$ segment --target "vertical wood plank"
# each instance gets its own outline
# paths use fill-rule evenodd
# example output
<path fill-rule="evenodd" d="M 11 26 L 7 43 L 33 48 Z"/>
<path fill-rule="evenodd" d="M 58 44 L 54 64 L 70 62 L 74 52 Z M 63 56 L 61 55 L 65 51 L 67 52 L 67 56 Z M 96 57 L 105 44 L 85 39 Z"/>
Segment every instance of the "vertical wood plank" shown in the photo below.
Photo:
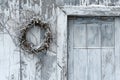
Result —
<path fill-rule="evenodd" d="M 21 76 L 23 80 L 56 80 L 56 61 L 57 63 L 56 56 L 56 41 L 52 41 L 54 42 L 52 43 L 51 43 L 50 47 L 46 53 L 35 55 L 30 54 L 21 50 L 21 70 L 22 68 L 21 73 L 22 74 Z M 20 0 L 20 23 L 25 24 L 27 23 L 28 24 L 32 18 L 41 18 L 39 19 L 43 22 L 46 22 L 50 24 L 50 27 L 52 31 L 53 37 L 53 40 L 57 39 L 55 38 L 54 37 L 56 37 L 56 31 L 55 27 L 57 25 L 53 23 L 56 23 L 56 15 L 55 11 L 54 7 L 55 8 L 54 4 L 57 3 L 53 0 L 50 1 L 46 0 Z M 39 44 L 40 46 L 41 41 L 43 41 L 43 36 L 40 36 L 41 33 L 44 34 L 44 31 L 40 31 L 35 29 L 32 29 L 35 31 L 30 31 L 27 36 L 28 36 L 27 39 L 31 41 L 30 42 L 34 43 L 37 46 L 35 46 L 36 48 Z M 62 1 L 57 1 L 60 2 Z"/>
<path fill-rule="evenodd" d="M 102 24 L 101 29 L 101 38 L 102 42 L 101 40 L 102 44 L 102 47 L 114 47 L 114 26 L 112 22 L 108 24 Z"/>
<path fill-rule="evenodd" d="M 88 49 L 88 79 L 91 80 L 101 80 L 101 56 L 100 49 Z"/>
<path fill-rule="evenodd" d="M 115 67 L 114 58 L 115 60 L 114 55 L 114 49 L 102 49 L 101 53 L 102 51 L 101 55 L 102 53 L 102 80 L 115 80 Z"/>
<path fill-rule="evenodd" d="M 69 20 L 71 19 L 68 19 L 68 80 L 74 80 L 74 75 L 73 77 L 74 69 L 74 58 L 73 55 L 74 57 L 73 50 L 73 32 L 74 24 L 73 26 L 74 20 L 73 19 Z"/>
<path fill-rule="evenodd" d="M 0 57 L 0 71 L 1 79 L 4 80 L 20 80 L 20 65 L 19 64 L 20 60 L 20 56 L 18 51 L 17 53 L 16 47 L 11 38 L 8 34 L 0 34 L 0 41 L 1 39 L 0 44 L 0 54 L 1 52 Z"/>
<path fill-rule="evenodd" d="M 74 43 L 74 47 L 86 47 L 86 24 L 81 24 L 77 23 L 79 24 L 74 24 L 74 29 L 73 27 L 74 33 L 73 31 L 74 36 L 73 34 Z"/>
<path fill-rule="evenodd" d="M 21 67 L 21 80 L 40 80 L 41 78 L 41 74 L 42 76 L 41 72 L 42 64 L 41 59 L 42 58 L 38 57 L 42 55 L 38 55 L 30 54 L 21 50 L 21 65 L 20 63 Z M 36 17 L 37 14 L 41 14 L 42 13 L 41 9 L 42 3 L 41 5 L 41 0 L 34 0 L 36 1 L 30 0 L 20 0 L 20 4 L 19 6 L 21 10 L 20 11 L 20 22 L 21 24 L 25 24 L 25 22 L 27 23 L 29 22 L 31 18 Z M 33 30 L 29 30 L 31 31 L 27 33 L 27 39 L 37 46 L 39 45 L 41 40 L 41 35 L 40 37 L 41 31 L 39 29 L 33 28 Z"/>
<path fill-rule="evenodd" d="M 21 53 L 21 57 L 22 55 L 21 60 L 22 74 L 21 72 L 22 76 L 22 79 L 25 80 L 23 79 L 27 80 L 29 79 L 32 80 L 37 80 L 41 78 L 41 63 L 40 59 L 38 59 L 36 55 L 30 54 L 26 52 L 22 52 L 24 53 Z M 28 32 L 26 36 L 27 40 L 31 43 L 34 44 L 34 47 L 40 46 L 38 45 L 42 42 L 40 41 L 44 39 L 41 39 L 41 35 L 44 33 L 41 34 L 41 32 L 40 28 L 36 27 L 32 27 L 34 28 L 31 28 Z"/>
<path fill-rule="evenodd" d="M 64 12 L 63 14 L 63 10 L 62 12 L 58 7 L 57 9 L 57 46 L 58 44 L 57 51 L 57 80 L 67 80 L 67 16 Z"/>
<path fill-rule="evenodd" d="M 71 74 L 74 75 L 74 79 L 73 80 L 80 80 L 78 79 L 84 80 L 88 80 L 87 77 L 88 72 L 87 69 L 88 71 L 87 66 L 87 50 L 85 49 L 74 49 L 74 52 L 72 54 L 74 55 L 71 57 L 74 57 L 74 62 L 73 66 L 74 64 L 73 70 L 74 68 L 74 72 Z M 73 79 L 69 79 L 71 80 Z M 68 66 L 69 68 L 69 65 Z"/>
<path fill-rule="evenodd" d="M 115 79 L 118 80 L 120 79 L 120 75 L 119 77 L 120 73 L 120 44 L 119 46 L 120 40 L 120 36 L 119 38 L 120 34 L 119 36 L 120 32 L 120 18 L 115 18 L 115 67 L 116 65 L 115 70 Z"/>
<path fill-rule="evenodd" d="M 101 37 L 100 33 L 101 35 L 100 30 L 100 26 L 97 24 L 87 24 L 87 38 L 88 36 L 87 41 L 87 47 L 100 47 L 101 45 Z"/>
<path fill-rule="evenodd" d="M 18 12 L 19 6 L 19 0 L 10 0 L 12 1 L 6 0 L 1 0 L 2 2 L 2 4 L 0 6 L 0 11 L 3 15 L 4 14 L 1 19 L 0 22 L 1 25 L 2 23 L 2 26 L 0 25 L 3 29 L 3 33 L 0 34 L 0 38 L 1 40 L 0 45 L 1 43 L 0 48 L 0 71 L 1 79 L 4 80 L 20 80 L 20 54 L 18 49 L 14 41 L 12 35 L 13 37 L 14 32 L 14 28 L 18 26 L 15 22 L 16 21 L 17 23 L 19 20 L 19 10 Z M 8 19 L 9 18 L 11 19 Z M 15 21 L 14 20 L 15 18 Z"/>

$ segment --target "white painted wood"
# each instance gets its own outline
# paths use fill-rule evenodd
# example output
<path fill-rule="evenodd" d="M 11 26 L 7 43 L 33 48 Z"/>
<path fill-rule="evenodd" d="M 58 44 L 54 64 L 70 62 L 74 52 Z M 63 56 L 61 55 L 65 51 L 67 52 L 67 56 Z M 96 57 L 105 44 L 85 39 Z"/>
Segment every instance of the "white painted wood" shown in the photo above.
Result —
<path fill-rule="evenodd" d="M 93 24 L 95 23 L 91 24 L 87 24 L 87 47 L 100 47 L 101 45 L 101 39 L 100 26 L 99 24 Z"/>
<path fill-rule="evenodd" d="M 74 72 L 70 74 L 74 76 L 74 79 L 67 79 L 70 80 L 80 80 L 78 79 L 84 80 L 88 80 L 88 76 L 87 78 L 88 72 L 88 64 L 87 59 L 88 61 L 87 56 L 88 58 L 87 54 L 88 56 L 87 51 L 86 49 L 74 49 L 71 57 L 74 57 L 74 61 L 72 65 L 74 65 L 74 67 L 72 68 Z M 71 59 L 71 58 L 70 57 L 70 59 Z M 69 68 L 69 65 L 68 66 Z M 93 73 L 92 72 L 92 74 L 93 74 Z"/>
<path fill-rule="evenodd" d="M 20 55 L 19 50 L 16 46 L 15 41 L 13 40 L 14 38 L 10 35 L 15 33 L 13 31 L 18 25 L 16 23 L 12 23 L 15 18 L 17 23 L 18 20 L 19 22 L 19 11 L 13 9 L 18 9 L 19 1 L 14 0 L 14 1 L 5 0 L 1 0 L 0 3 L 1 1 L 0 8 L 0 15 L 1 13 L 0 19 L 1 17 L 0 22 L 0 28 L 2 28 L 3 29 L 1 34 L 0 35 L 0 79 L 3 80 L 20 80 Z M 12 6 L 15 5 L 14 7 Z M 9 5 L 9 10 L 8 8 Z M 8 18 L 9 16 L 9 20 Z"/>
<path fill-rule="evenodd" d="M 120 10 L 119 12 L 120 8 L 119 6 L 101 6 L 97 5 L 99 6 L 93 6 L 95 5 L 91 6 L 93 5 L 89 6 L 62 6 L 61 8 L 63 11 L 64 12 L 68 15 L 82 16 L 120 16 Z"/>
<path fill-rule="evenodd" d="M 100 5 L 111 6 L 115 6 L 120 5 L 119 0 L 72 0 L 74 1 L 69 0 L 65 1 L 67 0 L 64 0 L 65 5 L 68 4 L 66 5 L 78 6 L 78 5 L 82 6 L 86 5 L 84 6 L 93 5 Z M 74 2 L 78 2 L 78 4 L 73 4 L 71 3 L 76 3 Z"/>
<path fill-rule="evenodd" d="M 114 45 L 114 23 L 112 22 L 108 24 L 102 24 L 101 27 L 101 43 L 102 41 L 101 46 L 104 47 L 109 47 L 109 46 L 113 47 Z"/>
<path fill-rule="evenodd" d="M 39 58 L 36 58 L 38 57 L 34 55 L 26 52 L 22 52 L 21 50 L 21 69 L 22 69 L 21 73 L 22 77 L 21 76 L 22 80 L 37 80 L 41 79 L 41 66 L 42 66 L 41 62 Z M 33 44 L 34 47 L 36 47 L 40 45 L 42 39 L 40 38 L 42 38 L 41 35 L 43 35 L 39 33 L 43 32 L 39 30 L 41 29 L 37 27 L 32 27 L 34 28 L 31 28 L 28 32 L 26 36 L 28 41 Z"/>
<path fill-rule="evenodd" d="M 43 0 L 20 0 L 19 9 L 20 7 L 20 17 L 19 17 L 21 25 L 25 25 L 29 23 L 31 19 L 36 18 L 40 18 L 41 21 L 47 23 L 49 23 L 52 33 L 53 41 L 50 46 L 50 48 L 46 53 L 35 55 L 31 54 L 21 50 L 21 80 L 56 80 L 56 62 L 57 62 L 56 57 L 56 50 L 57 46 L 56 41 L 56 15 L 57 15 L 55 10 L 55 6 L 54 6 L 56 2 L 52 1 L 54 0 L 49 1 Z M 44 34 L 44 31 L 42 30 L 39 31 L 39 28 L 33 28 L 27 33 L 27 37 L 28 41 L 32 42 L 35 46 L 36 47 L 40 46 L 41 42 L 42 41 L 44 36 L 41 35 Z M 23 27 L 25 26 L 21 26 Z"/>
<path fill-rule="evenodd" d="M 95 17 L 94 15 L 94 18 L 90 18 L 93 16 L 89 17 L 91 16 L 82 17 L 84 16 L 75 16 L 75 20 L 74 23 L 77 24 L 94 24 L 99 25 L 97 24 L 101 25 L 99 23 L 107 24 L 111 24 L 111 21 L 112 23 L 114 19 L 112 19 L 114 18 L 110 16 L 109 18 L 106 16 L 101 16 L 103 17 L 99 16 Z M 107 21 L 108 22 L 105 21 L 106 19 Z M 87 20 L 84 20 L 85 19 Z"/>
<path fill-rule="evenodd" d="M 74 60 L 73 47 L 73 40 L 74 42 L 73 38 L 73 34 L 74 30 L 73 31 L 74 25 L 73 26 L 74 21 L 73 20 L 68 18 L 68 35 L 67 33 L 68 37 L 68 52 L 69 50 L 68 57 L 67 63 L 68 61 L 67 65 L 68 63 L 69 66 L 67 70 L 68 70 L 68 74 L 67 77 L 68 75 L 68 80 L 74 80 L 74 75 L 73 77 L 74 69 Z"/>
<path fill-rule="evenodd" d="M 73 40 L 74 44 L 74 47 L 86 47 L 86 24 L 75 24 L 73 27 L 74 33 L 73 31 L 73 36 L 74 42 Z"/>
<path fill-rule="evenodd" d="M 42 64 L 41 62 L 41 58 L 39 58 L 39 55 L 37 55 L 31 54 L 22 50 L 20 51 L 21 53 L 21 57 L 20 61 L 21 59 L 21 65 L 20 63 L 21 69 L 21 80 L 38 80 L 42 79 L 41 74 L 42 76 L 41 71 Z M 30 20 L 32 17 L 33 19 L 33 15 L 37 14 L 41 14 L 41 8 L 42 4 L 40 4 L 41 2 L 41 0 L 40 1 L 39 3 L 33 2 L 32 0 L 27 1 L 23 0 L 21 0 L 20 3 L 19 7 L 23 9 L 20 11 L 20 22 L 21 24 L 25 24 L 26 21 L 28 25 L 28 22 L 30 22 Z M 41 33 L 39 29 L 37 28 L 32 28 L 32 29 L 28 31 L 27 36 L 28 41 L 32 42 L 33 45 L 35 45 L 35 47 L 39 46 L 39 45 L 41 41 L 39 40 L 42 40 L 40 34 Z M 39 10 L 36 8 L 40 8 Z M 35 15 L 34 18 L 35 17 L 36 17 Z"/>
<path fill-rule="evenodd" d="M 87 80 L 101 80 L 101 55 L 100 51 L 102 50 L 99 49 L 88 49 L 88 55 L 87 53 L 88 59 L 88 76 Z"/>
<path fill-rule="evenodd" d="M 86 26 L 83 26 L 83 23 L 80 23 L 76 22 L 75 24 L 76 18 L 68 18 L 68 21 L 70 21 L 68 27 L 69 25 L 68 40 L 68 74 L 68 80 L 76 80 L 80 79 L 85 80 L 104 80 L 115 80 L 115 59 L 114 42 L 114 29 L 115 25 L 113 25 L 114 21 L 115 20 L 111 18 L 109 19 L 104 19 L 104 24 L 102 21 L 103 19 L 97 20 L 97 18 L 95 17 L 91 17 L 91 19 L 85 18 L 82 19 L 85 20 L 95 20 L 92 22 L 96 21 L 96 23 L 92 23 L 92 24 L 86 21 Z M 83 39 L 87 39 L 87 41 L 85 40 L 87 44 L 85 44 L 90 46 L 88 47 L 81 48 L 79 45 L 81 45 L 79 41 L 81 40 L 78 40 L 76 44 L 80 47 L 77 47 L 73 45 L 76 40 L 77 38 L 79 39 L 79 38 L 81 39 L 83 37 L 79 36 L 78 35 L 82 32 L 79 29 L 83 30 L 84 32 L 83 28 L 78 28 L 81 27 L 86 27 L 86 29 L 85 29 L 87 34 L 83 34 L 87 37 Z M 103 38 L 107 38 L 111 35 L 113 37 L 109 37 L 111 38 L 106 40 L 108 41 L 104 42 L 103 40 L 104 44 L 107 46 L 103 46 L 102 48 L 102 39 L 104 35 L 105 37 Z M 93 40 L 93 42 L 95 42 L 99 41 L 99 42 L 95 44 L 94 43 L 88 44 Z M 106 27 L 108 27 L 109 28 L 105 30 Z M 104 25 L 106 22 L 107 26 Z M 111 45 L 112 43 L 112 49 L 111 47 L 110 43 Z M 96 45 L 98 45 L 99 44 L 98 48 Z M 80 21 L 79 19 L 76 20 Z M 110 44 L 108 45 L 105 44 Z M 77 24 L 77 28 L 76 26 Z M 74 37 L 75 35 L 76 37 Z M 105 33 L 107 34 L 104 34 Z M 92 48 L 93 47 L 95 48 Z"/>
<path fill-rule="evenodd" d="M 21 53 L 21 71 L 22 69 L 21 74 L 21 79 L 24 80 L 33 80 L 37 79 L 35 80 L 40 79 L 41 75 L 40 70 L 37 69 L 42 69 L 39 67 L 41 67 L 40 63 L 41 64 L 40 62 L 36 62 L 36 61 L 40 61 L 33 55 L 32 55 L 25 53 Z M 26 54 L 26 55 L 25 56 L 25 54 Z M 28 55 L 28 56 L 27 57 L 27 55 Z M 37 66 L 36 67 L 36 65 L 37 65 Z M 38 75 L 38 73 L 39 73 L 39 74 Z M 39 76 L 39 77 L 38 78 L 38 76 Z"/>
<path fill-rule="evenodd" d="M 74 68 L 74 72 L 71 74 L 74 75 L 74 79 L 72 80 L 79 80 L 79 79 L 83 80 L 87 80 L 88 69 L 87 66 L 87 51 L 84 49 L 74 49 L 73 56 L 71 57 L 74 57 L 74 62 L 73 66 L 74 64 L 73 70 Z M 73 79 L 69 79 L 67 80 L 71 80 Z M 68 64 L 68 66 L 69 66 L 69 65 Z"/>
<path fill-rule="evenodd" d="M 115 79 L 118 80 L 120 79 L 120 75 L 119 77 L 120 73 L 120 44 L 119 46 L 120 40 L 120 36 L 119 38 L 120 34 L 119 36 L 120 32 L 120 18 L 119 17 L 115 19 Z"/>
<path fill-rule="evenodd" d="M 114 56 L 115 52 L 114 54 L 114 49 L 102 49 L 101 53 L 102 55 L 102 80 L 115 80 L 115 67 L 114 58 L 115 60 Z"/>
<path fill-rule="evenodd" d="M 37 80 L 41 79 L 41 66 L 42 68 L 41 60 L 37 57 L 38 55 L 37 56 L 26 52 L 22 52 L 21 50 L 21 69 L 22 69 L 21 73 L 22 77 L 21 76 L 22 80 Z M 42 40 L 43 40 L 41 36 L 42 35 L 41 32 L 43 31 L 39 31 L 41 30 L 37 27 L 34 27 L 30 30 L 29 30 L 26 36 L 28 41 L 32 43 L 34 47 L 36 47 L 40 45 L 41 41 Z"/>
<path fill-rule="evenodd" d="M 115 3 L 112 1 L 114 0 L 104 0 L 106 1 L 101 0 L 102 3 L 100 5 L 96 5 L 96 1 L 98 0 L 74 0 L 74 3 L 73 0 L 69 0 L 69 1 L 73 1 L 69 4 L 70 6 L 74 5 L 78 5 L 77 6 L 77 7 L 70 7 L 65 10 L 62 8 L 56 11 L 57 12 L 60 14 L 57 14 L 57 21 L 52 22 L 54 21 L 52 20 L 56 20 L 56 13 L 52 13 L 53 10 L 54 12 L 54 6 L 50 6 L 53 5 L 60 7 L 54 3 L 54 0 L 47 1 L 45 0 L 34 0 L 36 1 L 30 0 L 1 0 L 0 3 L 0 15 L 2 12 L 7 20 L 7 17 L 14 20 L 7 21 L 10 26 L 9 28 L 7 24 L 7 27 L 10 31 L 11 34 L 14 34 L 16 27 L 18 27 L 19 19 L 21 20 L 20 23 L 20 25 L 24 23 L 21 22 L 29 21 L 32 17 L 40 16 L 44 19 L 41 20 L 49 20 L 49 22 L 51 22 L 53 27 L 56 27 L 56 23 L 57 24 L 57 30 L 58 34 L 55 33 L 58 38 L 57 37 L 57 42 L 58 48 L 55 46 L 53 46 L 57 48 L 57 54 L 55 54 L 52 52 L 48 52 L 47 55 L 43 56 L 39 55 L 36 56 L 32 55 L 28 55 L 26 52 L 25 55 L 23 51 L 19 51 L 21 52 L 20 56 L 17 48 L 14 44 L 10 36 L 11 35 L 6 34 L 8 32 L 5 32 L 5 34 L 1 34 L 0 35 L 1 42 L 0 43 L 1 44 L 0 49 L 0 54 L 1 52 L 0 59 L 0 79 L 5 80 L 53 80 L 67 80 L 67 15 L 71 15 L 88 16 L 120 16 L 120 10 L 119 6 L 114 6 L 109 7 L 106 5 L 113 5 L 110 3 Z M 116 80 L 119 80 L 120 71 L 119 70 L 119 45 L 116 45 L 115 50 L 116 50 L 117 53 L 115 53 L 116 59 L 115 57 L 116 71 Z M 119 28 L 116 33 L 116 43 L 117 44 L 119 43 L 118 39 L 119 41 Z M 119 25 L 119 19 L 115 20 L 117 21 L 115 25 L 116 25 L 118 29 Z M 63 6 L 63 0 L 57 0 L 59 5 L 62 5 L 58 2 L 61 2 Z M 116 5 L 120 5 L 119 4 L 120 1 L 115 0 L 114 1 L 116 1 Z M 81 55 L 85 56 L 87 54 L 78 54 L 77 52 L 77 55 Z M 51 17 L 51 12 L 54 16 L 55 17 Z M 82 61 L 85 58 L 81 57 L 80 57 Z M 111 48 L 109 49 L 114 49 L 114 47 L 110 47 Z M 97 79 L 94 77 L 92 77 L 92 79 Z M 53 32 L 55 32 L 55 29 L 53 29 Z M 87 6 L 90 4 L 91 4 L 91 6 Z M 79 63 L 79 61 L 77 60 L 78 62 L 76 63 Z M 80 4 L 78 4 L 79 1 Z M 79 5 L 81 6 L 79 7 L 78 7 Z M 106 47 L 106 48 L 110 48 L 108 47 Z M 80 67 L 83 68 L 83 67 L 84 66 Z M 80 68 L 78 67 L 77 67 L 78 69 Z M 83 76 L 85 76 L 84 73 Z M 37 41 L 32 41 L 35 42 Z M 20 13 L 19 11 L 20 9 Z M 19 16 L 20 14 L 20 18 Z"/>
<path fill-rule="evenodd" d="M 67 80 L 67 15 L 62 11 L 60 10 L 62 9 L 57 8 L 57 46 L 58 44 L 57 51 L 57 80 Z"/>
<path fill-rule="evenodd" d="M 0 34 L 0 76 L 2 80 L 20 80 L 20 56 L 19 52 L 18 52 L 16 47 L 11 38 L 9 35 L 10 34 Z"/>

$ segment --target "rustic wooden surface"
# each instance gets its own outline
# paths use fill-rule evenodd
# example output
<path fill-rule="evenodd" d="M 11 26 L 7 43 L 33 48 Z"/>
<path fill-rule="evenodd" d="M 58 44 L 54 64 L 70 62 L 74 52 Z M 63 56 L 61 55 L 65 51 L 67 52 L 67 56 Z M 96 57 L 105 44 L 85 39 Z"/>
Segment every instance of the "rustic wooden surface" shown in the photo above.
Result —
<path fill-rule="evenodd" d="M 119 6 L 120 4 L 120 0 L 48 0 L 0 0 L 0 79 L 3 80 L 66 80 L 67 78 L 67 54 L 63 54 L 68 52 L 67 51 L 67 29 L 66 25 L 67 19 L 66 13 L 64 13 L 56 7 L 65 6 L 86 6 L 90 5 L 99 6 Z M 19 48 L 19 44 L 16 40 L 18 36 L 17 32 L 19 32 L 19 28 L 22 27 L 29 22 L 32 17 L 38 17 L 43 21 L 49 23 L 51 26 L 54 41 L 52 42 L 51 47 L 46 54 L 45 56 L 44 54 L 38 55 L 32 55 L 27 53 L 23 51 Z M 68 74 L 72 75 L 68 75 L 68 79 L 73 80 L 72 69 L 73 66 L 76 66 L 76 70 L 76 71 L 80 69 L 81 71 L 77 73 L 81 74 L 81 76 L 80 76 L 83 80 L 87 80 L 86 75 L 90 75 L 88 76 L 88 77 L 93 80 L 97 78 L 97 76 L 93 76 L 97 73 L 102 76 L 105 76 L 98 73 L 100 73 L 100 71 L 95 72 L 96 69 L 100 67 L 100 62 L 98 59 L 97 61 L 91 56 L 96 56 L 97 60 L 101 54 L 100 54 L 99 50 L 88 50 L 88 52 L 93 54 L 89 54 L 89 58 L 85 57 L 88 55 L 86 51 L 86 50 L 79 49 L 75 49 L 75 52 L 77 52 L 74 57 L 70 57 L 72 56 L 72 54 L 69 55 L 68 64 L 69 65 L 70 65 L 68 69 Z M 112 55 L 113 52 L 111 48 L 110 50 L 110 54 L 112 63 L 116 64 L 116 71 L 115 69 L 116 80 L 120 79 L 119 74 L 120 76 L 120 60 L 119 62 L 120 55 L 116 53 Z M 103 79 L 103 80 L 107 79 L 112 80 L 114 80 L 114 75 L 112 75 L 113 64 L 109 63 L 106 65 L 105 63 L 102 70 L 107 74 Z M 116 44 L 120 42 L 119 35 L 120 30 L 119 29 L 119 18 L 117 18 L 115 22 L 116 27 L 115 40 Z M 33 39 L 33 34 L 36 35 L 38 42 L 42 39 L 35 34 L 41 33 L 41 31 L 34 30 L 29 36 L 28 39 L 33 41 L 33 43 L 37 44 L 35 37 Z M 75 46 L 75 48 L 80 47 L 82 46 L 78 45 L 77 36 L 76 36 L 74 36 L 76 41 L 73 46 Z M 119 49 L 120 45 L 116 45 L 115 48 L 115 52 L 120 52 Z M 91 64 L 91 66 L 87 66 L 88 62 L 88 60 L 91 61 L 95 62 L 95 64 Z M 71 65 L 75 62 L 71 61 L 75 58 L 75 56 L 80 56 L 76 59 L 76 63 L 77 64 Z M 113 15 L 119 15 L 119 8 L 115 10 L 116 13 Z M 97 24 L 92 24 L 89 33 L 92 33 L 92 25 L 97 26 Z M 81 63 L 78 59 L 82 60 L 84 62 L 79 66 L 75 65 Z M 103 62 L 106 58 L 106 57 L 107 53 L 103 55 Z M 99 35 L 100 34 L 95 32 L 90 36 L 98 35 Z M 105 12 L 105 14 L 112 15 L 112 12 Z M 96 47 L 100 46 L 99 43 L 93 43 L 97 45 L 93 46 L 93 47 L 98 46 Z M 82 35 L 77 35 L 79 36 L 83 36 L 81 37 L 86 38 L 84 35 L 86 34 L 80 34 Z M 107 73 L 106 69 L 111 69 L 109 73 L 111 74 Z M 75 79 L 79 78 L 75 72 Z M 73 50 L 71 46 L 70 48 L 70 52 L 72 53 Z M 91 68 L 90 73 L 86 73 L 89 71 L 87 68 Z M 68 8 L 68 11 L 75 12 L 75 10 L 69 10 Z M 84 32 L 84 28 L 79 28 L 83 30 L 81 32 L 85 33 Z M 85 47 L 85 43 L 87 42 L 85 42 L 81 44 Z M 98 14 L 99 11 L 94 14 L 96 14 L 101 15 L 102 13 Z M 73 25 L 70 23 L 74 23 L 71 20 L 69 25 Z M 106 49 L 102 51 L 104 52 L 102 53 L 107 52 Z M 91 15 L 89 10 L 87 14 Z M 77 34 L 81 31 L 77 30 Z M 88 44 L 91 45 L 92 41 L 93 40 Z M 82 15 L 85 12 L 81 12 Z M 94 75 L 91 75 L 92 71 Z M 92 68 L 90 67 L 94 67 L 94 69 L 91 69 Z M 113 12 L 114 11 L 113 9 L 115 8 L 112 8 Z M 81 26 L 85 26 L 84 24 Z M 97 36 L 94 38 L 98 37 L 100 36 Z M 69 41 L 72 42 L 73 40 Z M 113 44 L 112 42 L 111 45 Z"/>
<path fill-rule="evenodd" d="M 120 5 L 120 1 L 118 0 L 57 0 L 60 4 L 61 2 L 61 6 L 62 5 L 70 6 L 68 5 L 73 6 L 71 5 L 78 6 L 82 6 L 95 5 L 100 5 L 111 6 Z"/>
<path fill-rule="evenodd" d="M 103 18 L 97 17 L 99 18 L 94 17 L 90 18 L 91 17 L 85 18 L 70 17 L 69 22 L 68 43 L 68 80 L 76 80 L 80 79 L 85 80 L 115 80 L 119 78 L 117 77 L 116 76 L 116 67 L 119 68 L 115 63 L 120 61 L 117 61 L 119 57 L 118 56 L 117 60 L 115 55 L 119 55 L 118 49 L 114 46 L 120 45 L 114 42 L 119 41 L 119 40 L 115 40 L 115 36 L 117 37 L 118 35 L 116 34 L 120 33 L 117 25 L 119 24 L 113 19 L 115 18 L 110 17 L 103 20 Z M 116 30 L 116 26 L 118 30 L 117 32 Z M 119 74 L 117 71 L 117 75 Z M 82 30 L 82 34 L 81 32 Z M 118 24 L 115 24 L 116 23 Z M 116 50 L 118 51 L 115 51 Z"/>
<path fill-rule="evenodd" d="M 34 0 L 36 1 L 30 0 L 0 0 L 0 74 L 1 80 L 56 80 L 56 65 L 57 67 L 56 60 L 56 38 L 56 16 L 55 5 L 56 5 L 54 0 L 49 1 L 45 0 Z M 46 54 L 36 55 L 29 54 L 21 50 L 18 45 L 19 45 L 19 42 L 17 42 L 17 32 L 19 32 L 20 27 L 22 27 L 30 21 L 30 19 L 35 18 L 33 17 L 38 17 L 44 22 L 46 22 L 50 24 L 54 40 L 54 41 L 51 45 L 51 47 Z M 30 31 L 28 34 L 28 40 L 32 41 L 35 44 L 39 44 L 41 38 L 40 37 L 40 33 L 44 33 L 37 29 L 33 29 L 33 31 Z M 37 36 L 34 36 L 35 35 Z M 36 41 L 37 40 L 39 41 Z M 6 57 L 3 57 L 4 56 Z"/>

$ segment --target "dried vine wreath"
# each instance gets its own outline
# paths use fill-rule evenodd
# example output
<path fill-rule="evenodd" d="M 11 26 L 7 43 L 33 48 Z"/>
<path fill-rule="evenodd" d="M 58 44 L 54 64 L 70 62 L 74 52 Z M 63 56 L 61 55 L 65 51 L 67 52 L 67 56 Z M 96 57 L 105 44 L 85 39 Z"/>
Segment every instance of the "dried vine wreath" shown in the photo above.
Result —
<path fill-rule="evenodd" d="M 50 45 L 52 38 L 52 34 L 50 29 L 49 24 L 41 22 L 39 19 L 34 19 L 25 27 L 23 27 L 25 28 L 20 31 L 21 35 L 19 39 L 20 43 L 20 45 L 21 49 L 27 52 L 37 54 L 35 53 L 42 52 L 47 51 L 47 50 L 50 46 Z M 34 48 L 34 46 L 26 39 L 26 35 L 28 31 L 32 28 L 34 27 L 32 26 L 39 27 L 41 28 L 39 29 L 44 29 L 45 30 L 44 39 L 41 45 L 40 44 L 38 48 Z"/>

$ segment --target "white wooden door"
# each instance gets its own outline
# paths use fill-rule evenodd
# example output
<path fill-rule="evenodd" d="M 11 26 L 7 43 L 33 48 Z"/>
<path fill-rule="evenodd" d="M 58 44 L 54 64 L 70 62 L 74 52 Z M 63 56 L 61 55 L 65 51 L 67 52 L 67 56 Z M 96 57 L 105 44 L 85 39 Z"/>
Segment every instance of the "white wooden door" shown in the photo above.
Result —
<path fill-rule="evenodd" d="M 116 80 L 120 79 L 120 49 L 119 51 L 120 45 L 120 37 L 119 39 L 120 33 L 120 28 L 119 24 L 120 22 L 119 18 L 109 17 L 69 17 L 68 20 L 68 80 Z"/>

